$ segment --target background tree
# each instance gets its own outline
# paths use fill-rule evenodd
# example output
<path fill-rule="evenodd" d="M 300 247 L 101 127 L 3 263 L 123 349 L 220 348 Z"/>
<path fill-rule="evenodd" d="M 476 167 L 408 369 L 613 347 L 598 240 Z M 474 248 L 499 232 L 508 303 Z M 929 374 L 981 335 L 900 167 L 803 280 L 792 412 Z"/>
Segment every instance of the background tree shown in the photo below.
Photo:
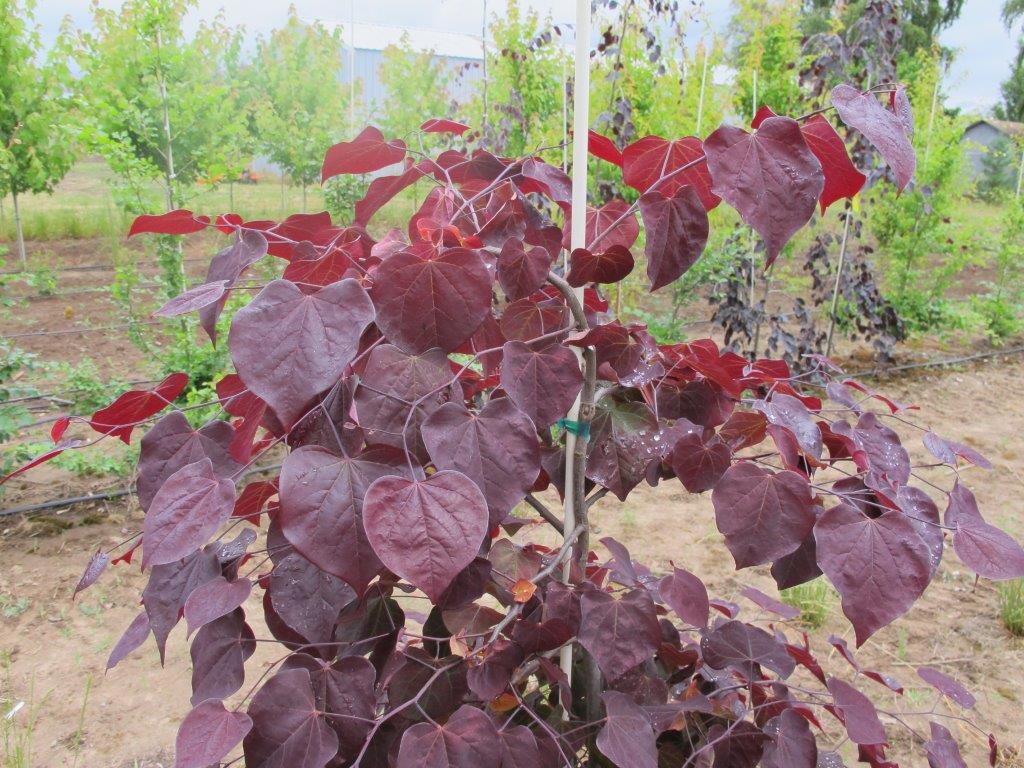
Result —
<path fill-rule="evenodd" d="M 919 48 L 932 46 L 939 34 L 959 18 L 964 6 L 964 0 L 904 0 L 898 4 L 903 54 L 909 57 L 914 55 Z M 874 5 L 880 5 L 879 0 L 856 0 L 846 3 L 837 3 L 832 0 L 804 0 L 802 10 L 800 25 L 806 35 L 812 35 L 835 30 L 835 23 L 838 18 L 841 27 L 851 26 Z"/>
<path fill-rule="evenodd" d="M 27 262 L 18 198 L 20 194 L 50 192 L 69 170 L 74 158 L 74 137 L 68 118 L 71 102 L 67 92 L 69 77 L 66 49 L 59 43 L 42 62 L 37 60 L 40 44 L 39 34 L 34 22 L 34 1 L 0 0 L 0 197 L 12 195 L 18 252 L 23 268 Z"/>
<path fill-rule="evenodd" d="M 995 111 L 997 118 L 1015 121 L 1024 121 L 1024 25 L 1019 32 L 1017 55 L 1012 67 L 1010 76 L 1001 84 L 1002 103 L 996 105 Z M 1024 0 L 1005 0 L 1002 10 L 1002 18 L 1008 31 L 1012 31 L 1018 21 L 1024 19 Z"/>
<path fill-rule="evenodd" d="M 404 33 L 398 45 L 390 45 L 383 51 L 383 60 L 379 70 L 380 80 L 388 96 L 385 104 L 375 105 L 377 113 L 373 116 L 384 132 L 391 136 L 404 137 L 419 129 L 425 115 L 445 116 L 450 110 L 451 95 L 450 90 L 453 74 L 431 51 L 416 51 L 411 48 L 408 33 Z"/>
<path fill-rule="evenodd" d="M 798 7 L 792 0 L 774 0 L 770 2 L 757 2 L 753 0 L 736 0 L 734 14 L 730 23 L 730 36 L 733 40 L 732 63 L 737 72 L 735 88 L 734 107 L 739 114 L 747 118 L 752 118 L 757 106 L 766 105 L 780 112 L 794 111 L 801 101 L 798 77 L 801 48 Z"/>
<path fill-rule="evenodd" d="M 301 185 L 305 210 L 307 187 L 319 180 L 321 161 L 327 148 L 344 135 L 349 125 L 347 87 L 343 87 L 339 78 L 343 60 L 343 45 L 340 27 L 330 31 L 319 23 L 307 24 L 299 19 L 295 8 L 291 6 L 285 26 L 258 40 L 252 74 L 257 90 L 255 124 L 261 151 L 297 184 Z"/>

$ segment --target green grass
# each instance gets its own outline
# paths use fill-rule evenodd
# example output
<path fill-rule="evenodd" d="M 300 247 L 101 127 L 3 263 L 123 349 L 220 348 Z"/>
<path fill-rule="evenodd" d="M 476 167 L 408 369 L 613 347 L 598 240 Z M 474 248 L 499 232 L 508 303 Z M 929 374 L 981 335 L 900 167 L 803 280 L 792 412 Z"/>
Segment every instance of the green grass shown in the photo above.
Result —
<path fill-rule="evenodd" d="M 103 160 L 96 158 L 86 158 L 79 161 L 51 194 L 26 195 L 19 198 L 24 235 L 27 241 L 39 241 L 124 236 L 132 217 L 122 212 L 115 203 L 112 186 L 115 179 Z M 265 176 L 259 183 L 199 187 L 182 206 L 198 212 L 213 214 L 234 211 L 248 220 L 277 219 L 295 212 L 317 212 L 325 209 L 324 197 L 319 186 L 307 187 L 305 208 L 301 188 L 286 184 L 283 188 L 277 177 Z M 426 194 L 428 186 L 423 182 L 406 191 L 375 219 L 373 229 L 382 233 L 394 226 L 402 227 Z M 15 234 L 12 200 L 9 196 L 0 200 L 0 242 L 13 242 Z M 160 200 L 161 188 L 155 182 L 150 194 Z"/>
<path fill-rule="evenodd" d="M 1016 579 L 1016 580 L 998 583 L 997 587 L 999 598 L 1000 618 L 1010 633 L 1016 636 L 1024 636 L 1024 579 Z"/>
<path fill-rule="evenodd" d="M 823 578 L 819 577 L 813 581 L 780 591 L 780 595 L 783 602 L 800 610 L 801 614 L 797 621 L 813 629 L 818 629 L 826 622 L 832 604 L 835 599 L 835 592 L 829 583 Z"/>

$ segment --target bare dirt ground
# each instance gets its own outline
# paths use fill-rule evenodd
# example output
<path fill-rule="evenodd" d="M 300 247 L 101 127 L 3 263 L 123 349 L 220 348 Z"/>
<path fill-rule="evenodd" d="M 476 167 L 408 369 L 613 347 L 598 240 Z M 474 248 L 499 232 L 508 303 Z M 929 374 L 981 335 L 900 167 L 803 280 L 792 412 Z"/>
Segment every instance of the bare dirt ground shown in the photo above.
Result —
<path fill-rule="evenodd" d="M 178 721 L 189 710 L 190 664 L 183 626 L 173 632 L 163 669 L 150 642 L 106 675 L 103 668 L 110 649 L 137 612 L 146 576 L 136 567 L 115 566 L 95 587 L 72 601 L 71 593 L 91 552 L 125 538 L 142 523 L 134 503 L 124 500 L 58 511 L 36 519 L 0 518 L 0 704 L 25 703 L 12 719 L 0 724 L 0 743 L 10 759 L 19 740 L 31 746 L 31 758 L 18 767 L 151 768 L 173 765 L 173 742 Z M 902 620 L 878 633 L 857 655 L 862 664 L 898 679 L 907 689 L 902 698 L 861 677 L 857 685 L 888 711 L 963 713 L 942 700 L 916 677 L 916 666 L 930 664 L 957 678 L 979 697 L 973 719 L 1003 745 L 1002 766 L 1023 766 L 1024 640 L 1012 637 L 999 620 L 997 592 L 990 582 L 976 584 L 949 549 L 937 578 L 920 603 Z M 877 385 L 895 399 L 920 405 L 912 419 L 986 453 L 996 467 L 990 474 L 973 468 L 962 471 L 988 519 L 1024 539 L 1024 407 L 1016 395 L 1024 370 L 1021 357 L 993 358 L 954 370 L 909 375 Z M 714 596 L 739 602 L 748 618 L 758 610 L 738 594 L 746 585 L 777 594 L 765 568 L 737 572 L 716 528 L 708 497 L 690 497 L 675 480 L 656 488 L 639 488 L 623 506 L 605 498 L 595 509 L 596 537 L 612 535 L 629 546 L 635 558 L 661 571 L 674 562 L 703 576 Z M 112 325 L 118 321 L 105 291 L 31 301 L 0 319 L 0 331 L 6 334 Z M 119 330 L 75 336 L 21 337 L 15 343 L 50 360 L 73 358 L 77 354 L 92 356 L 109 375 L 128 376 L 140 370 L 141 359 Z M 94 491 L 113 484 L 109 478 L 82 480 L 60 471 L 42 470 L 12 484 L 0 507 Z M 815 649 L 830 671 L 851 679 L 853 672 L 824 642 L 830 632 L 852 641 L 852 632 L 833 599 L 825 626 L 815 634 Z M 49 243 L 60 266 L 95 264 L 102 243 Z M 969 766 L 986 765 L 985 735 L 955 720 L 947 724 L 963 743 Z M 894 726 L 892 756 L 915 768 L 927 765 L 914 738 Z M 279 653 L 270 643 L 261 645 L 247 666 L 250 685 Z M 76 285 L 82 289 L 103 286 L 111 271 L 80 271 Z M 257 619 L 262 613 L 255 597 L 246 608 L 258 637 L 270 636 Z M 931 343 L 902 353 L 908 356 L 941 356 L 942 345 Z M 902 430 L 914 458 L 924 460 L 924 451 L 913 431 Z M 776 624 L 793 638 L 802 630 L 799 624 Z M 823 716 L 828 738 L 840 737 L 834 723 Z M 948 486 L 949 476 L 937 470 L 929 479 Z M 906 721 L 921 731 L 921 720 L 912 714 Z M 872 367 L 854 359 L 851 369 Z"/>

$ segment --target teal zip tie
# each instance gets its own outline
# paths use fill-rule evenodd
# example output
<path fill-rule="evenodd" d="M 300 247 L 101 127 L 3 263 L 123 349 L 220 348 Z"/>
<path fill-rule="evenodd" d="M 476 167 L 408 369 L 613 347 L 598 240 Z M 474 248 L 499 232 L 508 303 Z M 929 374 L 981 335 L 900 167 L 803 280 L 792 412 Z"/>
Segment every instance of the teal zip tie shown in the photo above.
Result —
<path fill-rule="evenodd" d="M 560 428 L 577 436 L 584 440 L 589 440 L 590 436 L 590 423 L 570 420 L 563 418 L 557 421 L 556 425 Z"/>

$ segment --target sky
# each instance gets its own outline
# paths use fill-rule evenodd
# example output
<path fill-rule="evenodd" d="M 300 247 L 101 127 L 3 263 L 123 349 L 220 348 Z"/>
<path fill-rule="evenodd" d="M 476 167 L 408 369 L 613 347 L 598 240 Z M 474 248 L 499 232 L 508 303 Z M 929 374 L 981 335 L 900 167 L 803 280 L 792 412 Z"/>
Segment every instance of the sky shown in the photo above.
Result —
<path fill-rule="evenodd" d="M 999 99 L 999 84 L 1008 74 L 1016 49 L 1014 40 L 1002 25 L 998 14 L 1003 0 L 967 0 L 959 20 L 940 37 L 944 44 L 958 50 L 959 54 L 946 80 L 950 104 L 972 112 L 987 113 Z M 354 14 L 357 22 L 395 25 L 476 34 L 480 32 L 485 1 L 488 14 L 502 13 L 507 0 L 293 0 L 300 17 L 345 22 Z M 198 0 L 198 7 L 190 22 L 197 23 L 199 18 L 210 18 L 222 10 L 228 23 L 244 25 L 251 33 L 264 33 L 280 25 L 286 16 L 289 0 Z M 87 28 L 90 22 L 89 10 L 90 0 L 52 0 L 39 4 L 37 14 L 45 41 L 50 42 L 57 36 L 63 16 L 70 16 L 76 26 Z M 522 5 L 532 6 L 556 21 L 571 22 L 575 14 L 575 0 L 521 0 Z M 704 4 L 710 24 L 717 29 L 723 29 L 729 17 L 729 0 L 705 0 Z M 121 0 L 99 0 L 104 7 L 117 7 Z M 682 6 L 694 6 L 693 0 L 683 0 Z"/>

